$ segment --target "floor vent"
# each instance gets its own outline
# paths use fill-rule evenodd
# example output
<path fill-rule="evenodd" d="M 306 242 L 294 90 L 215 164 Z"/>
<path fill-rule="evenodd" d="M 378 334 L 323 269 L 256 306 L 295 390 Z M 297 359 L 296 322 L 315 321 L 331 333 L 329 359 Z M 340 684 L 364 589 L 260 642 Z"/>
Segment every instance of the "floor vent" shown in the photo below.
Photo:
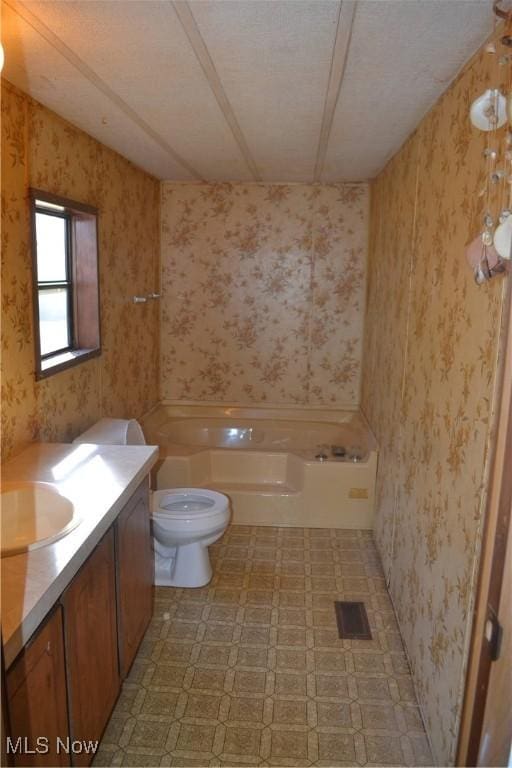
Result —
<path fill-rule="evenodd" d="M 339 636 L 341 639 L 354 640 L 372 640 L 366 609 L 363 602 L 335 601 L 335 609 Z"/>

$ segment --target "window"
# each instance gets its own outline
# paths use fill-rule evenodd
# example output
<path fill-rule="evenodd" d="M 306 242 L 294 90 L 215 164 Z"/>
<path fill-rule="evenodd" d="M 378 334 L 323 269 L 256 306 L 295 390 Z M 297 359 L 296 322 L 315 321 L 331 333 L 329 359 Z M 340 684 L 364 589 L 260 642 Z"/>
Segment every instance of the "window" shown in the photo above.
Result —
<path fill-rule="evenodd" d="M 40 379 L 100 354 L 99 294 L 98 287 L 97 209 L 36 190 L 30 190 L 32 219 L 35 347 L 36 357 L 36 378 Z"/>

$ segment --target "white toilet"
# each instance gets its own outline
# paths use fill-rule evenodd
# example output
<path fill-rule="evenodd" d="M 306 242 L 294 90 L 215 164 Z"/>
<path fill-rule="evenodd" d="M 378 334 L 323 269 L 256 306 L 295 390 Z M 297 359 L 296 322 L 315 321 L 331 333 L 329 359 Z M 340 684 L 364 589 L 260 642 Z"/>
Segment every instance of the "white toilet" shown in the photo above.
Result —
<path fill-rule="evenodd" d="M 152 495 L 151 503 L 153 542 L 155 554 L 155 584 L 161 586 L 186 587 L 202 587 L 211 580 L 212 571 L 207 548 L 221 537 L 226 529 L 230 519 L 229 500 L 224 494 L 203 488 L 177 488 L 155 491 Z M 145 445 L 145 440 L 141 427 L 136 420 L 109 419 L 104 417 L 73 442 L 120 445 Z"/>
<path fill-rule="evenodd" d="M 179 488 L 153 492 L 152 509 L 152 526 L 154 539 L 155 561 L 155 585 L 182 587 L 199 587 L 209 583 L 212 573 L 207 547 L 217 541 L 224 532 L 229 522 L 229 500 L 225 495 L 211 490 L 188 488 Z"/>

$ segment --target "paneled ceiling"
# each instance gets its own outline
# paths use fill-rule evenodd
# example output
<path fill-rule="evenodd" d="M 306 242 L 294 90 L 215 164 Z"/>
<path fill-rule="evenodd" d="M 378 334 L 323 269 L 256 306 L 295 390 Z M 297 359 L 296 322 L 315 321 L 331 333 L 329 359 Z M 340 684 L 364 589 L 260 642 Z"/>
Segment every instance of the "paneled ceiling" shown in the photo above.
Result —
<path fill-rule="evenodd" d="M 298 182 L 358 181 L 374 177 L 411 132 L 468 59 L 492 31 L 492 0 L 203 0 L 177 1 L 163 0 L 4 0 L 2 4 L 2 37 L 6 58 L 4 75 L 11 83 L 160 179 Z"/>

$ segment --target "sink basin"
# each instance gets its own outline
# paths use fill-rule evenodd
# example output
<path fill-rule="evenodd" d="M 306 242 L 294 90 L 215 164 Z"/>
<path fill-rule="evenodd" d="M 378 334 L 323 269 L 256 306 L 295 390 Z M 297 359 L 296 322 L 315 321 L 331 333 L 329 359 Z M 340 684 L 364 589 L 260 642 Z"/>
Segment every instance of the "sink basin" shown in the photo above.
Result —
<path fill-rule="evenodd" d="M 12 483 L 2 483 L 1 492 L 1 553 L 3 557 L 21 553 L 51 544 L 69 533 L 80 521 L 71 502 L 56 491 L 51 485 L 37 482 L 28 482 Z"/>

